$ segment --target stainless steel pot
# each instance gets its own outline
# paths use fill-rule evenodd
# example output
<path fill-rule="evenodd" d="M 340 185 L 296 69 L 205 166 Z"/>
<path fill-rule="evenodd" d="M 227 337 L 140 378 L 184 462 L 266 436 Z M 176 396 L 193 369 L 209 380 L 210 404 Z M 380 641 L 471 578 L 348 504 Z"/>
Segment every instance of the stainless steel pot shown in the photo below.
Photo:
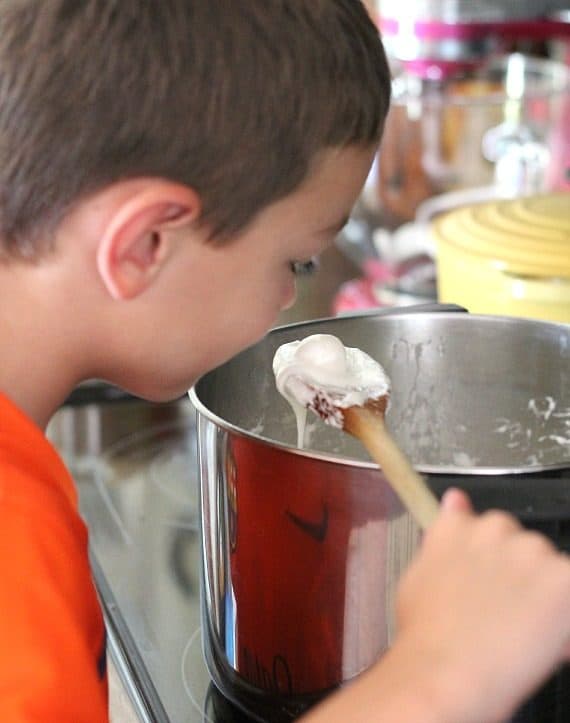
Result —
<path fill-rule="evenodd" d="M 382 363 L 393 381 L 393 394 L 386 420 L 398 440 L 438 493 L 452 482 L 476 493 L 478 484 L 489 491 L 500 489 L 509 508 L 520 483 L 527 513 L 540 495 L 570 467 L 570 326 L 458 313 L 418 313 L 408 309 L 296 324 L 274 330 L 264 340 L 201 379 L 189 395 L 198 412 L 202 508 L 205 651 L 211 673 L 223 692 L 261 720 L 289 720 L 315 699 L 366 669 L 389 645 L 392 633 L 391 607 L 395 583 L 415 550 L 420 534 L 383 477 L 356 441 L 313 420 L 309 450 L 296 449 L 294 416 L 275 389 L 271 362 L 278 345 L 314 333 L 334 333 L 348 345 L 362 348 Z M 551 503 L 570 512 L 570 493 L 565 492 Z"/>

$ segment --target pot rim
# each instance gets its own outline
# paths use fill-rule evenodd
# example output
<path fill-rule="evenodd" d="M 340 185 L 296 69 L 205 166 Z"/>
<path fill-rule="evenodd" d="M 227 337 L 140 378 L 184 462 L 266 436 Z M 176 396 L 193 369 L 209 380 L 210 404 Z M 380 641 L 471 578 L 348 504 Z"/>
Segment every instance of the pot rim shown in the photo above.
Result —
<path fill-rule="evenodd" d="M 199 378 L 188 392 L 190 400 L 198 414 L 218 427 L 232 433 L 289 453 L 322 462 L 363 469 L 379 470 L 379 466 L 375 462 L 337 455 L 316 450 L 300 449 L 294 445 L 278 441 L 244 429 L 224 419 L 213 412 L 200 400 L 197 390 L 200 381 L 213 372 L 208 372 Z M 458 313 L 465 311 L 457 306 L 455 310 L 435 311 L 432 305 L 426 305 L 425 311 L 411 307 L 386 310 L 371 310 L 301 321 L 274 327 L 266 334 L 266 338 L 283 331 L 288 331 L 330 321 L 381 316 L 392 317 L 404 316 L 409 317 L 419 316 L 423 319 L 433 317 L 440 319 L 458 319 Z M 413 465 L 416 470 L 425 474 L 477 476 L 516 475 L 524 475 L 570 468 L 570 460 L 547 464 L 508 467 L 440 465 L 422 464 Z M 570 324 L 507 316 L 468 313 L 460 315 L 470 323 L 477 321 L 518 324 L 555 327 L 570 334 Z"/>

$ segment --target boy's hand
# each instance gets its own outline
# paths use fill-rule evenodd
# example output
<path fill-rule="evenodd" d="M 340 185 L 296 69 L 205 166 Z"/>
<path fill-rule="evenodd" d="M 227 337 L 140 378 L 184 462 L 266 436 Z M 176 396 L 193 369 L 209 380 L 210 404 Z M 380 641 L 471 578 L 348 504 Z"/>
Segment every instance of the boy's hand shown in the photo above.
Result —
<path fill-rule="evenodd" d="M 402 580 L 397 603 L 399 635 L 396 645 L 404 644 L 433 667 L 431 679 L 436 682 L 434 693 L 447 712 L 445 719 L 457 723 L 483 723 L 507 720 L 521 703 L 570 655 L 570 561 L 539 534 L 526 531 L 509 515 L 499 512 L 474 515 L 467 497 L 457 490 L 451 490 L 444 498 L 440 515 L 426 535 L 420 552 Z"/>

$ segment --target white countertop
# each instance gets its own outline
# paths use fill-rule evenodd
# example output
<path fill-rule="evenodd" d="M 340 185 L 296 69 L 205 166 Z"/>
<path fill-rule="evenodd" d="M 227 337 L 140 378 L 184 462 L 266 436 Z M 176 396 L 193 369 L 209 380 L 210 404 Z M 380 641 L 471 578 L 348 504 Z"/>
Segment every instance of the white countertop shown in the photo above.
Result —
<path fill-rule="evenodd" d="M 111 723 L 141 723 L 136 713 L 128 695 L 119 677 L 110 655 L 108 655 L 108 672 L 109 690 L 110 712 L 110 719 Z"/>

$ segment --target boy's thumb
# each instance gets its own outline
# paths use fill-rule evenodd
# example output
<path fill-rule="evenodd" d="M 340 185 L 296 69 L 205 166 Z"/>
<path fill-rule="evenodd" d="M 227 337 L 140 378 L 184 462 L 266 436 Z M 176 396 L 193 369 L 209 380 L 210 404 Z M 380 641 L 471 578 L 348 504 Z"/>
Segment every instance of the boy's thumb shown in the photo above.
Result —
<path fill-rule="evenodd" d="M 456 488 L 449 488 L 444 494 L 441 500 L 440 510 L 444 513 L 450 512 L 463 513 L 473 513 L 473 506 L 467 494 L 461 490 Z"/>

